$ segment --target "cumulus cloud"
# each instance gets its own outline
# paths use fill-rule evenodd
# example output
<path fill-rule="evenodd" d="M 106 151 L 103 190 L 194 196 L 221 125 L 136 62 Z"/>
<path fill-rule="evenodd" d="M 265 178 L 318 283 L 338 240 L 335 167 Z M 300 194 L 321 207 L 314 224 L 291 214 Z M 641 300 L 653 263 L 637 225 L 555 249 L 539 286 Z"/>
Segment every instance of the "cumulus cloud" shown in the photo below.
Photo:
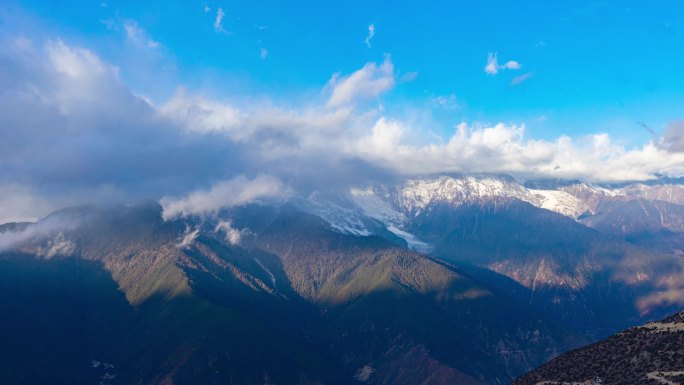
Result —
<path fill-rule="evenodd" d="M 192 135 L 158 112 L 158 108 L 131 92 L 121 81 L 118 68 L 103 61 L 92 51 L 56 40 L 39 43 L 21 39 L 2 42 L 5 49 L 0 52 L 0 72 L 7 75 L 0 78 L 0 148 L 0 222 L 19 220 L 34 220 L 54 210 L 68 205 L 116 201 L 140 198 L 156 198 L 162 195 L 184 193 L 188 187 L 226 176 L 227 165 L 240 162 L 243 149 L 232 141 L 217 141 L 205 136 Z"/>
<path fill-rule="evenodd" d="M 349 105 L 361 100 L 377 97 L 382 93 L 388 91 L 395 85 L 394 66 L 389 56 L 387 56 L 382 64 L 368 63 L 358 70 L 347 76 L 342 76 L 336 73 L 328 83 L 328 87 L 331 91 L 327 104 L 330 107 L 337 107 Z"/>
<path fill-rule="evenodd" d="M 247 106 L 241 106 L 228 100 L 217 100 L 197 94 L 191 94 L 181 87 L 175 95 L 158 109 L 160 116 L 176 124 L 186 132 L 194 134 L 219 135 L 245 146 L 254 145 L 264 150 L 264 156 L 271 157 L 308 149 L 327 137 L 341 135 L 349 129 L 348 123 L 353 119 L 352 112 L 347 108 L 327 109 L 320 105 L 305 106 L 294 109 L 275 106 L 268 104 L 252 103 Z"/>
<path fill-rule="evenodd" d="M 372 132 L 352 145 L 352 151 L 360 153 L 364 158 L 400 174 L 415 174 L 457 172 L 500 172 L 513 174 L 522 177 L 538 177 L 575 178 L 590 181 L 617 181 L 650 179 L 657 173 L 680 175 L 684 172 L 684 154 L 674 154 L 662 148 L 656 142 L 648 142 L 641 148 L 628 149 L 612 142 L 609 136 L 603 133 L 591 135 L 575 140 L 567 136 L 562 136 L 553 141 L 526 139 L 524 125 L 511 126 L 500 123 L 495 125 L 476 125 L 472 127 L 464 123 L 458 125 L 454 134 L 444 143 L 417 146 L 403 142 L 404 135 L 410 129 L 398 121 L 393 121 L 381 118 L 373 128 Z"/>
<path fill-rule="evenodd" d="M 527 137 L 524 124 L 459 123 L 452 132 L 436 138 L 419 120 L 408 120 L 388 114 L 373 101 L 396 85 L 394 66 L 389 56 L 382 63 L 367 63 L 352 73 L 334 75 L 317 96 L 286 103 L 265 97 L 256 101 L 227 96 L 220 98 L 182 88 L 157 104 L 137 96 L 124 83 L 117 68 L 86 48 L 71 45 L 59 40 L 38 43 L 25 39 L 6 40 L 0 58 L 0 106 L 0 221 L 35 219 L 67 205 L 163 197 L 165 217 L 211 213 L 223 207 L 282 197 L 284 192 L 359 184 L 380 178 L 450 172 L 504 172 L 519 177 L 561 177 L 603 182 L 653 178 L 654 174 L 684 175 L 684 129 L 682 124 L 674 121 L 663 134 L 637 147 L 627 148 L 602 132 L 582 137 L 561 136 L 550 141 Z M 448 108 L 458 103 L 451 95 L 433 99 L 434 108 Z M 260 175 L 252 180 L 240 175 Z"/>
<path fill-rule="evenodd" d="M 370 24 L 368 27 L 368 33 L 364 41 L 368 48 L 372 47 L 371 46 L 371 41 L 373 38 L 375 34 L 375 28 L 374 24 Z"/>
<path fill-rule="evenodd" d="M 496 75 L 501 70 L 506 69 L 513 70 L 517 70 L 522 67 L 520 63 L 512 60 L 507 62 L 502 65 L 499 65 L 498 60 L 498 53 L 488 53 L 487 63 L 484 68 L 485 73 L 492 75 Z"/>
<path fill-rule="evenodd" d="M 200 190 L 193 192 L 186 196 L 178 198 L 172 197 L 163 197 L 160 202 L 163 207 L 163 216 L 165 220 L 171 219 L 179 216 L 200 215 L 216 212 L 221 209 L 245 204 L 264 199 L 270 199 L 284 197 L 287 190 L 280 180 L 272 176 L 260 175 L 251 180 L 242 175 L 226 181 L 222 181 L 215 184 L 208 190 Z"/>

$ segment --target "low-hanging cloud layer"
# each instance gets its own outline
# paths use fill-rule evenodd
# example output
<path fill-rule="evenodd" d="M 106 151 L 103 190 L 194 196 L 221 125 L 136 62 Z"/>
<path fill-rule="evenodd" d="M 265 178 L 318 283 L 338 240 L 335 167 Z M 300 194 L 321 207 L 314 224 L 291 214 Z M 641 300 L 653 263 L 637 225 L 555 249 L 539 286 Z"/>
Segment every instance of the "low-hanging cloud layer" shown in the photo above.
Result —
<path fill-rule="evenodd" d="M 184 197 L 178 198 L 165 196 L 160 201 L 164 209 L 163 216 L 165 220 L 171 219 L 180 216 L 211 214 L 223 207 L 229 207 L 241 205 L 261 199 L 282 198 L 286 197 L 288 190 L 279 179 L 264 175 L 258 175 L 252 181 L 241 175 L 229 180 L 216 183 L 208 190 L 195 191 Z"/>
<path fill-rule="evenodd" d="M 450 172 L 486 172 L 509 173 L 520 178 L 575 178 L 599 182 L 651 179 L 655 174 L 684 175 L 684 124 L 674 121 L 663 134 L 636 148 L 626 148 L 602 133 L 576 138 L 562 136 L 550 141 L 526 137 L 524 124 L 457 123 L 449 136 L 416 144 L 414 138 L 429 137 L 423 128 L 385 113 L 380 99 L 400 83 L 389 55 L 380 63 L 369 62 L 350 74 L 335 74 L 321 87 L 320 96 L 294 107 L 273 97 L 263 101 L 247 103 L 237 98 L 220 99 L 180 87 L 163 102 L 155 103 L 135 94 L 123 81 L 117 67 L 86 48 L 71 45 L 60 40 L 36 41 L 18 38 L 4 41 L 0 58 L 0 102 L 0 222 L 32 219 L 69 204 L 145 198 L 161 199 L 168 217 L 212 212 L 221 207 L 238 204 L 257 199 L 272 199 L 304 189 L 343 187 L 379 179 Z M 516 61 L 499 65 L 494 54 L 487 66 L 489 73 L 521 67 Z M 147 38 L 131 25 L 132 36 L 143 41 Z"/>

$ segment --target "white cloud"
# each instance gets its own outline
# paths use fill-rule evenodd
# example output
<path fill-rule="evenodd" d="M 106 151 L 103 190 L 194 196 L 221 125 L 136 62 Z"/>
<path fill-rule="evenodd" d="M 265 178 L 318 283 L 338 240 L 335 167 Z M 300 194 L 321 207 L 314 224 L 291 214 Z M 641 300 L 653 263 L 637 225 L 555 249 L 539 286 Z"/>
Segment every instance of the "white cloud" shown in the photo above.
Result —
<path fill-rule="evenodd" d="M 200 233 L 200 229 L 198 228 L 192 229 L 189 227 L 187 225 L 180 242 L 175 246 L 181 249 L 187 249 L 193 246 L 194 243 Z"/>
<path fill-rule="evenodd" d="M 53 67 L 56 71 L 66 75 L 73 79 L 80 79 L 91 80 L 96 77 L 100 77 L 107 72 L 114 73 L 118 72 L 115 67 L 105 64 L 91 51 L 81 48 L 68 46 L 60 40 L 55 41 L 51 41 L 46 44 L 46 51 Z"/>
<path fill-rule="evenodd" d="M 500 67 L 500 68 L 504 69 L 517 70 L 521 68 L 521 65 L 516 61 L 509 61 Z"/>
<path fill-rule="evenodd" d="M 283 102 L 271 99 L 215 98 L 182 89 L 163 103 L 153 104 L 134 95 L 119 76 L 117 68 L 83 47 L 72 46 L 58 40 L 38 46 L 24 39 L 8 42 L 0 54 L 0 92 L 0 155 L 0 221 L 34 219 L 66 205 L 163 197 L 166 217 L 215 212 L 218 208 L 278 196 L 289 189 L 281 180 L 294 184 L 292 188 L 354 183 L 363 178 L 454 172 L 504 172 L 520 177 L 560 177 L 602 182 L 652 178 L 655 173 L 684 176 L 684 125 L 674 122 L 664 134 L 634 148 L 626 147 L 604 133 L 575 138 L 563 136 L 545 141 L 527 137 L 524 124 L 459 124 L 450 135 L 434 136 L 434 121 L 399 117 L 385 111 L 373 100 L 396 85 L 394 66 L 388 56 L 383 63 L 369 63 L 349 74 L 336 74 L 316 97 L 309 94 Z M 433 97 L 433 103 L 444 108 L 458 102 L 451 95 Z M 216 183 L 231 175 L 263 175 L 252 180 L 242 177 Z M 198 186 L 210 186 L 208 190 L 196 190 Z"/>
<path fill-rule="evenodd" d="M 203 9 L 205 13 L 209 13 L 211 10 L 211 9 L 208 5 L 204 5 L 204 8 Z"/>
<path fill-rule="evenodd" d="M 334 75 L 328 83 L 328 87 L 331 91 L 327 104 L 330 107 L 337 107 L 351 105 L 360 100 L 373 98 L 391 89 L 395 84 L 394 67 L 390 57 L 388 55 L 380 66 L 375 63 L 366 63 L 362 68 L 347 76 Z"/>
<path fill-rule="evenodd" d="M 29 241 L 56 236 L 54 240 L 48 240 L 48 249 L 43 254 L 49 257 L 66 252 L 73 252 L 73 244 L 65 240 L 63 234 L 59 235 L 61 231 L 68 230 L 75 228 L 77 224 L 77 220 L 51 217 L 49 217 L 37 223 L 33 223 L 19 229 L 0 232 L 0 252 L 13 249 L 20 247 Z M 49 252 L 55 247 L 52 253 Z"/>
<path fill-rule="evenodd" d="M 403 143 L 404 134 L 410 129 L 399 122 L 381 118 L 368 135 L 360 139 L 348 149 L 371 162 L 391 170 L 396 173 L 410 175 L 432 173 L 463 172 L 502 172 L 524 177 L 576 178 L 591 181 L 649 180 L 656 173 L 684 175 L 684 154 L 668 152 L 653 142 L 648 142 L 641 148 L 628 149 L 613 143 L 607 134 L 596 134 L 575 140 L 563 135 L 554 141 L 526 139 L 524 126 L 508 126 L 501 123 L 492 126 L 482 125 L 469 126 L 463 123 L 458 126 L 456 132 L 444 143 L 419 146 Z"/>
<path fill-rule="evenodd" d="M 518 85 L 524 82 L 533 76 L 533 74 L 532 72 L 528 72 L 528 73 L 523 74 L 513 78 L 511 81 L 511 85 Z"/>
<path fill-rule="evenodd" d="M 171 219 L 180 216 L 199 215 L 213 213 L 221 209 L 245 204 L 264 199 L 282 198 L 289 192 L 283 183 L 277 178 L 265 175 L 259 175 L 251 180 L 242 175 L 229 180 L 216 183 L 208 190 L 198 190 L 182 198 L 164 197 L 160 201 L 163 207 L 163 216 L 165 220 Z"/>
<path fill-rule="evenodd" d="M 368 48 L 372 47 L 371 46 L 371 41 L 373 38 L 375 34 L 375 28 L 374 24 L 370 24 L 368 27 L 368 33 L 364 41 Z"/>
<path fill-rule="evenodd" d="M 226 242 L 232 245 L 239 245 L 245 236 L 251 235 L 252 233 L 248 228 L 238 229 L 233 226 L 232 221 L 228 220 L 219 220 L 214 230 L 215 233 L 222 232 L 224 233 Z"/>
<path fill-rule="evenodd" d="M 448 95 L 437 95 L 432 97 L 432 102 L 435 107 L 448 110 L 457 110 L 461 108 L 455 95 L 453 93 Z"/>
<path fill-rule="evenodd" d="M 218 8 L 217 11 L 215 20 L 213 25 L 216 32 L 225 32 L 224 28 L 223 27 L 223 19 L 225 15 L 225 14 L 222 8 Z"/>
<path fill-rule="evenodd" d="M 484 67 L 484 71 L 488 74 L 492 75 L 496 75 L 499 71 L 499 67 L 498 62 L 497 55 L 495 52 L 494 54 L 490 53 L 489 52 L 486 66 Z"/>
<path fill-rule="evenodd" d="M 487 63 L 484 68 L 485 73 L 492 75 L 496 75 L 499 71 L 503 69 L 516 70 L 520 69 L 522 67 L 520 63 L 516 61 L 511 60 L 502 65 L 498 64 L 498 53 L 488 53 Z"/>
<path fill-rule="evenodd" d="M 64 256 L 68 256 L 73 254 L 76 249 L 76 244 L 65 236 L 64 233 L 60 232 L 54 238 L 47 241 L 46 247 L 40 247 L 38 251 L 38 255 L 41 255 L 48 259 L 59 255 Z"/>
<path fill-rule="evenodd" d="M 187 96 L 185 89 L 181 88 L 176 95 L 161 107 L 159 111 L 162 115 L 180 124 L 190 131 L 202 133 L 231 133 L 232 138 L 238 140 L 243 139 L 253 133 L 246 129 L 243 124 L 247 116 L 236 107 L 226 103 L 204 98 L 200 96 Z"/>
<path fill-rule="evenodd" d="M 263 61 L 264 60 L 266 59 L 268 55 L 268 51 L 264 48 L 262 48 L 264 47 L 260 48 L 260 57 Z"/>
<path fill-rule="evenodd" d="M 124 28 L 128 40 L 137 45 L 142 46 L 152 49 L 160 47 L 160 43 L 150 38 L 149 37 L 144 29 L 141 28 L 135 21 L 131 20 L 126 20 L 124 23 Z"/>

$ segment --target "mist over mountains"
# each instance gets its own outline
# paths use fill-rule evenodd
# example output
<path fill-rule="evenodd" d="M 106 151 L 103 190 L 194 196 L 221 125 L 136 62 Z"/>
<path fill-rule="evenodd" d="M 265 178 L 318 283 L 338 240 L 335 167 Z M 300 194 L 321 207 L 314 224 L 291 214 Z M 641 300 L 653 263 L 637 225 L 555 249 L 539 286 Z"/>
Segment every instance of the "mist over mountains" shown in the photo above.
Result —
<path fill-rule="evenodd" d="M 155 101 L 136 92 L 116 66 L 89 49 L 54 38 L 36 39 L 10 35 L 2 37 L 5 49 L 0 64 L 3 71 L 0 119 L 2 161 L 0 215 L 3 222 L 38 218 L 63 207 L 82 204 L 122 203 L 144 199 L 178 198 L 217 191 L 232 183 L 260 183 L 266 179 L 303 194 L 332 188 L 345 189 L 379 182 L 385 184 L 400 183 L 407 178 L 450 173 L 506 173 L 522 181 L 551 178 L 577 179 L 594 183 L 622 183 L 633 180 L 652 181 L 663 175 L 675 177 L 684 173 L 684 158 L 672 142 L 678 138 L 683 126 L 675 122 L 643 146 L 630 148 L 612 142 L 608 134 L 599 133 L 573 139 L 565 135 L 553 140 L 540 140 L 527 137 L 524 124 L 456 123 L 443 138 L 430 142 L 432 124 L 388 115 L 382 108 L 381 98 L 400 84 L 401 75 L 389 54 L 380 63 L 370 62 L 349 73 L 333 75 L 312 98 L 305 95 L 278 102 L 266 95 L 255 100 L 238 96 L 219 98 L 181 86 L 171 95 Z"/>
<path fill-rule="evenodd" d="M 674 184 L 632 184 L 616 187 L 561 181 L 520 184 L 511 177 L 499 175 L 450 175 L 308 194 L 271 195 L 270 179 L 225 187 L 225 193 L 189 196 L 180 200 L 109 206 L 82 206 L 58 211 L 38 222 L 5 224 L 0 232 L 5 311 L 1 321 L 12 355 L 4 357 L 2 377 L 12 383 L 45 381 L 123 383 L 221 383 L 228 377 L 239 383 L 317 383 L 440 384 L 447 383 L 504 384 L 565 351 L 650 320 L 661 318 L 682 308 L 684 263 L 681 253 L 682 186 Z M 232 206 L 216 210 L 206 205 L 216 195 Z M 604 227 L 606 216 L 621 219 L 618 226 Z M 644 239 L 670 239 L 652 248 Z"/>
<path fill-rule="evenodd" d="M 681 317 L 684 306 L 684 133 L 681 64 L 684 60 L 684 7 L 676 2 L 458 2 L 305 2 L 294 6 L 280 1 L 80 1 L 2 0 L 0 10 L 0 384 L 206 385 L 392 385 L 617 384 L 675 384 L 682 381 Z"/>

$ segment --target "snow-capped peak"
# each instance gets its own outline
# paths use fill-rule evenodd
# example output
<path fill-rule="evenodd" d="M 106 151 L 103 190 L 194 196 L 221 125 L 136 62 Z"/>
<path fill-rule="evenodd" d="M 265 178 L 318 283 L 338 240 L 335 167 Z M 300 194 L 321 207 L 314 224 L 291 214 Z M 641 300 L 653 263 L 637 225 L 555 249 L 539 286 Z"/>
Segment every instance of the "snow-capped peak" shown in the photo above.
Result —
<path fill-rule="evenodd" d="M 478 175 L 440 176 L 409 179 L 395 184 L 380 184 L 351 188 L 346 191 L 335 193 L 313 193 L 306 199 L 309 210 L 325 219 L 336 231 L 359 235 L 371 235 L 381 226 L 407 242 L 411 248 L 425 252 L 430 249 L 429 245 L 407 230 L 412 220 L 432 205 L 445 205 L 453 207 L 499 198 L 514 198 L 577 220 L 585 212 L 595 213 L 600 205 L 607 200 L 640 198 L 665 200 L 675 203 L 684 203 L 684 185 L 658 185 L 632 184 L 619 187 L 603 186 L 573 181 L 556 181 L 552 183 L 530 183 L 523 185 L 511 177 L 495 175 Z"/>

